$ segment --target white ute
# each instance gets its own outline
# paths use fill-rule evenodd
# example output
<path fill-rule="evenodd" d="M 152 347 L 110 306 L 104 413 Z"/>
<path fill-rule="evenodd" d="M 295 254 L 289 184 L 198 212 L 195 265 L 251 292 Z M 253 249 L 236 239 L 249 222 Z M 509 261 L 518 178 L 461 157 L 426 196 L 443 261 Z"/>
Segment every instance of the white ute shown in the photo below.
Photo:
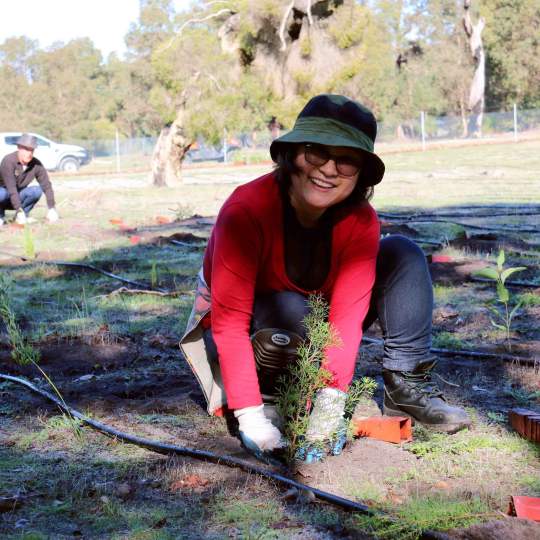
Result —
<path fill-rule="evenodd" d="M 46 169 L 52 171 L 58 171 L 73 172 L 78 171 L 81 165 L 89 164 L 91 157 L 89 152 L 81 146 L 64 144 L 54 142 L 40 135 L 33 133 L 29 133 L 37 138 L 38 145 L 34 153 L 35 157 L 40 160 Z M 6 155 L 13 152 L 17 149 L 16 143 L 22 132 L 0 132 L 0 161 Z"/>

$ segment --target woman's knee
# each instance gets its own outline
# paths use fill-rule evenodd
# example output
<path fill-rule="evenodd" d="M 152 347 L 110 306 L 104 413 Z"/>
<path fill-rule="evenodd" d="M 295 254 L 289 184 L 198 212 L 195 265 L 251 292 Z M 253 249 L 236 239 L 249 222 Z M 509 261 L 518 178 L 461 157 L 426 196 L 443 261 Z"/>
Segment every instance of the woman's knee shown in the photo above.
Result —
<path fill-rule="evenodd" d="M 419 268 L 426 268 L 427 264 L 424 252 L 417 244 L 405 236 L 399 235 L 391 235 L 382 239 L 380 243 L 380 248 L 378 258 L 378 264 L 391 264 L 394 266 L 402 266 Z"/>
<path fill-rule="evenodd" d="M 304 318 L 309 312 L 309 307 L 307 298 L 298 293 L 290 291 L 279 291 L 263 297 L 255 299 L 253 322 L 256 329 L 266 328 L 270 327 L 293 331 L 302 335 L 303 323 Z"/>

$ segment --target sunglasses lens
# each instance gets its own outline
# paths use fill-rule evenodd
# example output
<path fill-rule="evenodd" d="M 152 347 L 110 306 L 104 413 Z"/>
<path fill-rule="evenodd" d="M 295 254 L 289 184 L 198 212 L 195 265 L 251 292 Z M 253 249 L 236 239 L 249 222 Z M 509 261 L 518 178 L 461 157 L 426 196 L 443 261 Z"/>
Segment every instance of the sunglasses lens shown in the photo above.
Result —
<path fill-rule="evenodd" d="M 352 158 L 346 157 L 334 157 L 322 147 L 314 144 L 306 144 L 305 146 L 304 155 L 307 162 L 317 167 L 323 166 L 326 163 L 332 158 L 336 164 L 336 168 L 339 174 L 345 176 L 353 176 L 358 173 L 361 167 L 360 163 Z"/>
<path fill-rule="evenodd" d="M 346 158 L 338 158 L 336 164 L 337 171 L 342 175 L 347 176 L 353 176 L 358 172 L 360 167 L 358 163 Z"/>
<path fill-rule="evenodd" d="M 317 166 L 322 166 L 330 159 L 330 155 L 322 148 L 315 145 L 306 145 L 305 150 L 305 159 L 311 164 Z"/>

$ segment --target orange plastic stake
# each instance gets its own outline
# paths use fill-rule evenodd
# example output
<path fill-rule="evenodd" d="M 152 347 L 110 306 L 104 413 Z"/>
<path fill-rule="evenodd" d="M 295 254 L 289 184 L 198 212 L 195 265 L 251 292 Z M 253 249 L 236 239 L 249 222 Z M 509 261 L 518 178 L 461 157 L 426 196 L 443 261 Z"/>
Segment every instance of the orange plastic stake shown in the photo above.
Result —
<path fill-rule="evenodd" d="M 520 518 L 524 518 L 540 522 L 540 498 L 536 497 L 518 496 L 512 496 L 510 504 L 510 514 Z"/>
<path fill-rule="evenodd" d="M 353 420 L 353 425 L 354 435 L 358 437 L 368 437 L 387 442 L 396 443 L 406 442 L 412 440 L 412 426 L 410 418 L 404 417 L 377 416 L 361 419 Z"/>

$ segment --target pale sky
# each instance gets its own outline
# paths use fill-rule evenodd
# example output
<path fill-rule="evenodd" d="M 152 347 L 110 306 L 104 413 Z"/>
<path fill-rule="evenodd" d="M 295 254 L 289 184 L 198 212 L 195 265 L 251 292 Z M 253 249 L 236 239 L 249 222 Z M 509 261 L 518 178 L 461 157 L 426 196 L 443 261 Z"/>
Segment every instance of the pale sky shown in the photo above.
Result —
<path fill-rule="evenodd" d="M 79 37 L 90 37 L 97 48 L 101 50 L 105 60 L 110 52 L 115 51 L 121 56 L 125 50 L 124 37 L 128 31 L 130 23 L 137 21 L 139 13 L 139 0 L 23 0 L 19 2 L 11 0 L 0 0 L 0 44 L 10 37 L 16 37 L 24 35 L 34 40 L 38 40 L 40 48 L 46 48 L 56 41 L 66 42 Z M 180 11 L 190 4 L 190 0 L 174 0 L 176 10 Z"/>

